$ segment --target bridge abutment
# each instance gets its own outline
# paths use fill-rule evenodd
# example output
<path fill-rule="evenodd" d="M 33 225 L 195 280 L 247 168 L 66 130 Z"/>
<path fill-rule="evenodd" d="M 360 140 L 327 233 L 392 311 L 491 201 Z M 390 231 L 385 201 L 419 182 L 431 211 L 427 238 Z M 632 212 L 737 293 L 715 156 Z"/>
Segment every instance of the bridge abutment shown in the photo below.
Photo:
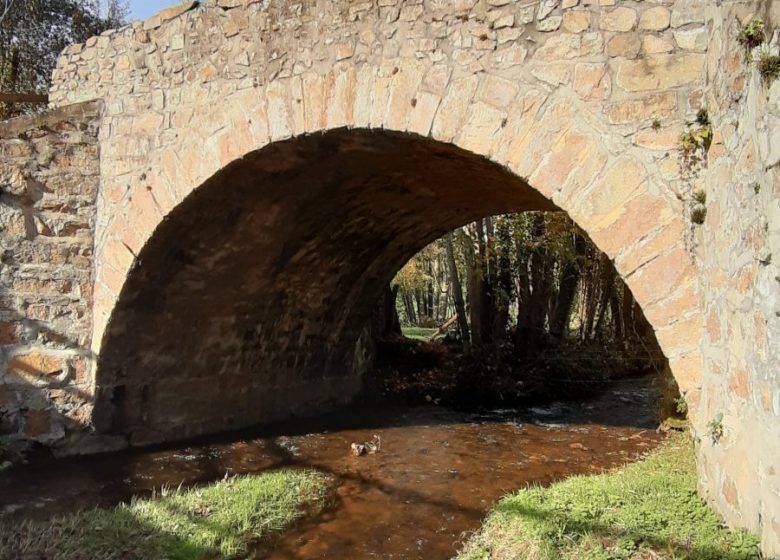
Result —
<path fill-rule="evenodd" d="M 88 102 L 3 122 L 0 128 L 0 333 L 0 436 L 6 442 L 32 442 L 59 447 L 69 433 L 82 432 L 90 425 L 92 405 L 92 367 L 91 345 L 94 236 L 100 175 L 98 134 L 100 125 L 101 102 Z"/>

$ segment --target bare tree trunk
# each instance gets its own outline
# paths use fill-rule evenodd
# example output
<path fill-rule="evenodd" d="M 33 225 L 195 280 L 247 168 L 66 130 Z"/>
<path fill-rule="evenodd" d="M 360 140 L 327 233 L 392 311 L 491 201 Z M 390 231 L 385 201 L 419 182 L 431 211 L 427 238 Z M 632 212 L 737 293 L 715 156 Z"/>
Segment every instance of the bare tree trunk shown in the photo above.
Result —
<path fill-rule="evenodd" d="M 470 310 L 471 326 L 471 342 L 473 346 L 481 346 L 482 342 L 482 297 L 483 293 L 482 286 L 482 273 L 478 258 L 475 254 L 472 238 L 464 232 L 462 238 L 464 255 L 466 262 L 468 273 L 468 297 Z"/>
<path fill-rule="evenodd" d="M 449 272 L 451 291 L 457 316 L 458 326 L 464 350 L 464 351 L 470 351 L 470 336 L 469 329 L 466 317 L 465 306 L 462 290 L 456 264 L 454 252 L 454 244 L 451 232 L 445 238 L 447 257 Z"/>
<path fill-rule="evenodd" d="M 414 306 L 414 302 L 411 294 L 406 293 L 403 297 L 408 320 L 411 325 L 415 325 L 418 324 Z"/>
<path fill-rule="evenodd" d="M 561 275 L 560 285 L 550 322 L 550 335 L 561 341 L 570 322 L 571 313 L 579 282 L 579 269 L 575 262 L 567 262 L 563 267 Z"/>
<path fill-rule="evenodd" d="M 396 307 L 396 302 L 399 289 L 398 285 L 393 286 L 389 286 L 385 291 L 384 306 L 382 335 L 385 336 L 402 334 Z"/>

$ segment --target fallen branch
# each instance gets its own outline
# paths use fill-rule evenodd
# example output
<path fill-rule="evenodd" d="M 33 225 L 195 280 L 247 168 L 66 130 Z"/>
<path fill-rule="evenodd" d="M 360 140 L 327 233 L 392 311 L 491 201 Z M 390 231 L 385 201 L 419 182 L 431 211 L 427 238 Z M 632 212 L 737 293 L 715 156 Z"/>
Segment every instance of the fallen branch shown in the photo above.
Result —
<path fill-rule="evenodd" d="M 432 342 L 439 336 L 443 335 L 446 330 L 456 321 L 458 317 L 457 313 L 454 315 L 443 324 L 433 333 L 429 339 Z"/>

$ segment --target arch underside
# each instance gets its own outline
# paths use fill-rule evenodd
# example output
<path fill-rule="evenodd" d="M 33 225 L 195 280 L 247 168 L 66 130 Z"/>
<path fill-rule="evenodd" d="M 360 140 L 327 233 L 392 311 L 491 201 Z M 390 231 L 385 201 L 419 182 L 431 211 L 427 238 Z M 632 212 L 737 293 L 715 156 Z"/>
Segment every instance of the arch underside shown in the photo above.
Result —
<path fill-rule="evenodd" d="M 98 431 L 128 435 L 135 444 L 194 435 L 320 411 L 346 401 L 358 391 L 370 354 L 364 332 L 383 290 L 398 269 L 422 247 L 456 227 L 485 216 L 507 212 L 554 209 L 553 204 L 513 174 L 494 163 L 456 147 L 409 134 L 343 129 L 271 144 L 228 165 L 190 195 L 159 225 L 129 274 L 104 337 L 97 372 L 94 423 Z"/>

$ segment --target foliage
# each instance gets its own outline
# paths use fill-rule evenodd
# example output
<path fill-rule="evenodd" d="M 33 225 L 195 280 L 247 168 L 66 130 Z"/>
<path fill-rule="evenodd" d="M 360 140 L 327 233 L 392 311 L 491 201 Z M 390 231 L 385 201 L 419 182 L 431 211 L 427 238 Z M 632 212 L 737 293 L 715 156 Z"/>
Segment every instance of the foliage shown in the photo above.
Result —
<path fill-rule="evenodd" d="M 491 513 L 479 533 L 470 539 L 459 556 L 458 560 L 596 560 L 637 560 L 648 558 L 663 560 L 759 560 L 758 538 L 742 530 L 731 532 L 697 494 L 693 447 L 688 434 L 673 434 L 660 448 L 642 461 L 603 475 L 573 477 L 546 488 L 529 488 L 502 499 Z"/>
<path fill-rule="evenodd" d="M 738 42 L 749 51 L 765 42 L 765 21 L 761 18 L 754 18 L 744 26 L 737 37 Z"/>
<path fill-rule="evenodd" d="M 136 500 L 110 509 L 93 509 L 43 522 L 25 522 L 0 524 L 0 560 L 105 560 L 116 558 L 163 559 L 174 560 L 234 558 L 245 552 L 249 541 L 281 529 L 301 515 L 301 506 L 306 503 L 323 504 L 326 482 L 322 475 L 305 470 L 283 470 L 256 475 L 232 478 L 203 487 L 186 490 L 163 491 L 158 498 Z"/>
<path fill-rule="evenodd" d="M 713 139 L 713 131 L 711 121 L 707 110 L 703 108 L 698 111 L 695 122 L 688 123 L 689 129 L 681 134 L 678 141 L 680 156 L 680 166 L 683 177 L 690 181 L 694 179 L 707 161 L 707 155 Z M 701 211 L 698 211 L 699 216 L 701 219 Z"/>
<path fill-rule="evenodd" d="M 688 411 L 688 406 L 687 402 L 683 396 L 681 396 L 675 400 L 676 410 L 680 415 L 686 415 Z"/>
<path fill-rule="evenodd" d="M 765 49 L 761 51 L 757 64 L 757 68 L 765 83 L 770 83 L 779 78 L 780 78 L 780 55 L 774 54 L 769 49 Z"/>
<path fill-rule="evenodd" d="M 707 423 L 707 433 L 711 439 L 713 445 L 718 443 L 724 432 L 723 419 L 723 415 L 724 414 L 720 413 Z"/>
<path fill-rule="evenodd" d="M 707 209 L 701 206 L 697 206 L 692 209 L 691 214 L 691 221 L 697 225 L 701 225 L 705 222 L 707 213 Z"/>
<path fill-rule="evenodd" d="M 464 350 L 500 355 L 510 348 L 522 354 L 538 351 L 549 345 L 557 346 L 565 340 L 574 344 L 597 340 L 603 345 L 615 344 L 625 348 L 629 340 L 644 339 L 649 330 L 629 291 L 619 278 L 611 262 L 595 246 L 578 226 L 562 212 L 527 212 L 485 218 L 466 226 L 426 247 L 401 269 L 393 282 L 399 288 L 398 313 L 403 326 L 436 327 L 452 317 L 460 305 L 463 322 L 454 323 L 449 333 L 460 338 Z"/>
<path fill-rule="evenodd" d="M 712 130 L 708 127 L 699 127 L 682 133 L 679 140 L 680 147 L 684 152 L 691 153 L 700 148 L 707 147 L 711 143 L 712 137 Z"/>
<path fill-rule="evenodd" d="M 82 41 L 107 29 L 120 25 L 128 13 L 127 0 L 109 0 L 103 9 L 99 0 L 17 0 L 7 5 L 8 11 L 0 21 L 0 92 L 46 93 L 57 58 L 66 45 Z M 0 105 L 0 118 L 5 118 L 30 109 L 30 107 Z"/>
<path fill-rule="evenodd" d="M 409 260 L 395 276 L 394 283 L 399 285 L 402 291 L 412 291 L 424 288 L 430 280 L 430 276 L 423 271 L 417 260 Z"/>

